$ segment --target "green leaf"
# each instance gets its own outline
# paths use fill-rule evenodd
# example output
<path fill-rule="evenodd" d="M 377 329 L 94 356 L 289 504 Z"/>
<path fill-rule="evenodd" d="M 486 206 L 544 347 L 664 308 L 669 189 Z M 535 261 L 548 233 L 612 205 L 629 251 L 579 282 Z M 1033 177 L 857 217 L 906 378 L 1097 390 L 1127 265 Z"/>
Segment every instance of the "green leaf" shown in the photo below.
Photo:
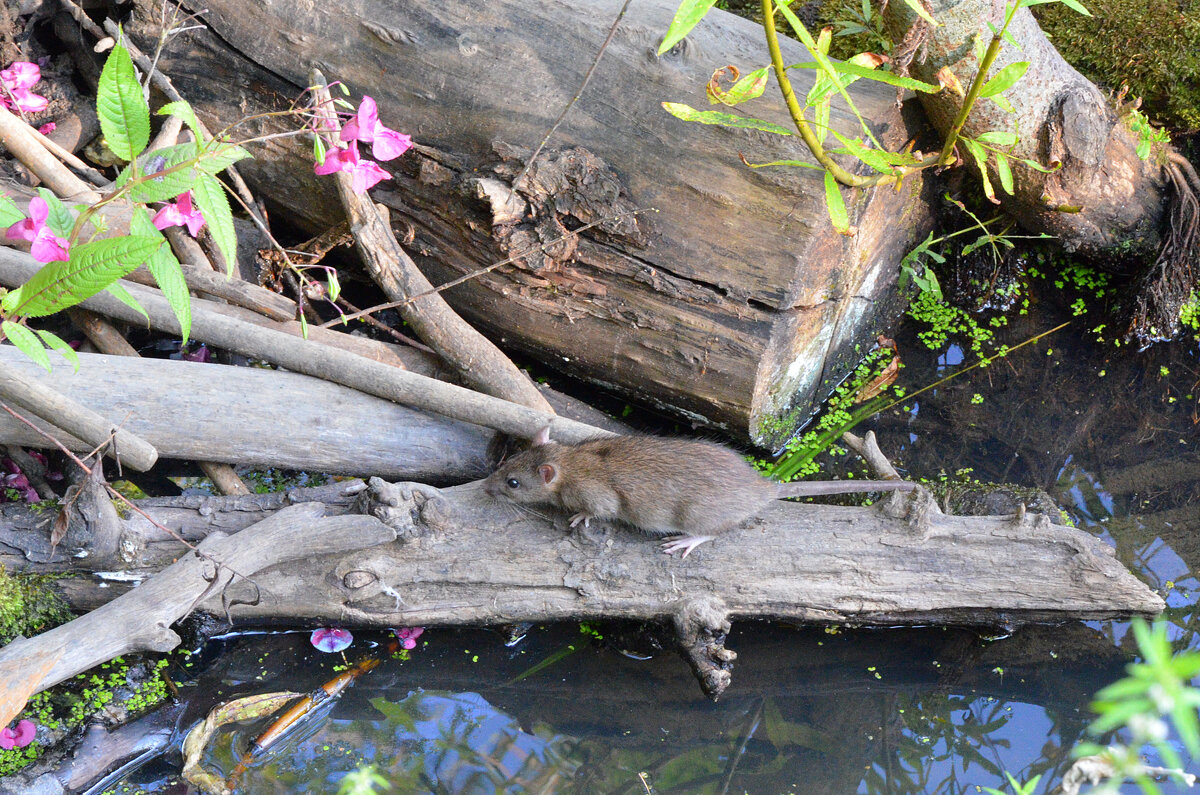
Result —
<path fill-rule="evenodd" d="M 119 281 L 113 282 L 105 288 L 106 291 L 119 300 L 145 317 L 149 326 L 149 315 Z"/>
<path fill-rule="evenodd" d="M 800 167 L 818 170 L 824 170 L 822 166 L 810 162 L 795 160 L 779 160 L 762 163 L 752 163 L 744 161 L 750 168 L 759 168 L 771 166 L 779 166 Z"/>
<path fill-rule="evenodd" d="M 224 170 L 235 163 L 252 156 L 249 151 L 238 145 L 219 142 L 215 144 L 211 143 L 202 153 L 197 167 L 206 173 L 214 175 Z"/>
<path fill-rule="evenodd" d="M 0 227 L 8 227 L 25 219 L 25 214 L 19 209 L 11 198 L 4 194 L 0 194 Z"/>
<path fill-rule="evenodd" d="M 658 49 L 658 55 L 662 55 L 687 35 L 692 29 L 707 13 L 714 4 L 716 0 L 683 0 L 679 6 Z"/>
<path fill-rule="evenodd" d="M 1052 167 L 1045 167 L 1036 161 L 1028 159 L 1019 159 L 1019 161 L 1028 167 L 1033 169 L 1042 173 L 1053 173 L 1062 167 L 1060 162 Z"/>
<path fill-rule="evenodd" d="M 195 166 L 183 165 L 198 157 L 197 145 L 192 142 L 154 150 L 138 158 L 139 181 L 129 189 L 128 195 L 131 200 L 143 203 L 172 200 L 193 187 L 199 171 Z M 122 170 L 114 184 L 118 188 L 125 186 L 133 176 L 133 167 L 129 166 Z"/>
<path fill-rule="evenodd" d="M 75 373 L 79 373 L 80 361 L 77 353 L 70 345 L 51 332 L 39 329 L 34 329 L 35 332 L 47 346 L 59 352 L 72 366 Z"/>
<path fill-rule="evenodd" d="M 182 339 L 185 344 L 190 336 L 191 319 L 188 287 L 180 264 L 169 245 L 163 245 L 146 262 L 147 268 L 154 277 L 180 324 Z M 163 239 L 161 232 L 154 227 L 147 211 L 139 206 L 135 211 L 131 221 L 130 230 L 132 234 Z"/>
<path fill-rule="evenodd" d="M 1093 16 L 1089 10 L 1076 0 L 1059 0 L 1065 5 L 1078 13 L 1089 17 Z"/>
<path fill-rule="evenodd" d="M 49 372 L 52 368 L 48 353 L 36 335 L 26 327 L 12 321 L 6 320 L 0 323 L 0 329 L 11 342 L 31 359 Z"/>
<path fill-rule="evenodd" d="M 995 152 L 994 156 L 996 163 L 997 173 L 1003 190 L 1010 195 L 1015 195 L 1014 190 L 1013 175 L 1007 157 L 1003 153 Z"/>
<path fill-rule="evenodd" d="M 1000 70 L 985 83 L 979 94 L 979 98 L 991 97 L 1006 91 L 1022 77 L 1028 68 L 1029 62 L 1017 62 L 1007 66 Z"/>
<path fill-rule="evenodd" d="M 327 272 L 327 292 L 329 300 L 336 302 L 340 295 L 341 289 L 337 271 L 331 268 Z"/>
<path fill-rule="evenodd" d="M 849 223 L 848 214 L 837 182 L 831 173 L 827 171 L 824 178 L 826 204 L 832 224 L 840 234 L 849 234 Z"/>
<path fill-rule="evenodd" d="M 906 4 L 917 14 L 931 25 L 936 27 L 938 24 L 934 18 L 927 12 L 920 1 L 921 0 L 905 0 Z"/>
<path fill-rule="evenodd" d="M 1011 103 L 1006 98 L 1001 95 L 997 95 L 990 98 L 994 103 L 1007 113 L 1015 113 L 1015 109 Z"/>
<path fill-rule="evenodd" d="M 199 121 L 189 103 L 183 100 L 166 103 L 156 111 L 157 115 L 177 116 L 189 128 L 198 142 L 204 140 Z"/>
<path fill-rule="evenodd" d="M 150 130 L 149 110 L 128 51 L 118 43 L 111 52 L 103 68 L 97 84 L 97 110 L 103 134 L 110 150 L 119 157 L 132 162 L 148 143 Z"/>
<path fill-rule="evenodd" d="M 861 141 L 857 139 L 847 138 L 836 131 L 832 130 L 833 135 L 845 146 L 848 152 L 878 172 L 888 174 L 893 172 L 885 153 L 865 147 Z"/>
<path fill-rule="evenodd" d="M 981 175 L 981 181 L 986 196 L 992 203 L 1000 203 L 996 198 L 995 193 L 990 181 L 987 166 L 987 153 L 982 146 L 976 141 L 972 139 L 964 137 L 961 140 L 970 153 Z"/>
<path fill-rule="evenodd" d="M 997 131 L 996 130 L 986 132 L 976 137 L 976 141 L 1003 146 L 1011 146 L 1017 142 L 1017 137 L 1015 133 L 1007 131 Z"/>
<path fill-rule="evenodd" d="M 710 103 L 720 102 L 727 105 L 735 105 L 748 100 L 756 98 L 762 95 L 767 84 L 768 67 L 763 67 L 743 76 L 726 92 L 722 94 L 717 98 L 710 95 Z"/>
<path fill-rule="evenodd" d="M 38 187 L 38 194 L 46 203 L 49 209 L 46 225 L 59 237 L 68 237 L 74 225 L 74 217 L 71 213 L 53 192 L 43 187 Z"/>
<path fill-rule="evenodd" d="M 23 285 L 3 297 L 0 306 L 7 315 L 44 316 L 77 304 L 99 292 L 146 261 L 160 245 L 160 241 L 153 238 L 129 235 L 124 237 L 103 239 L 73 246 L 70 251 L 70 260 L 50 262 Z"/>
<path fill-rule="evenodd" d="M 662 106 L 666 111 L 683 120 L 706 124 L 738 128 L 756 129 L 781 135 L 793 135 L 790 131 L 783 127 L 768 121 L 714 111 L 698 111 L 685 104 L 667 102 L 663 102 Z"/>
<path fill-rule="evenodd" d="M 831 60 L 830 63 L 834 71 L 859 78 L 863 78 L 926 93 L 937 93 L 942 90 L 941 86 L 931 84 L 885 71 L 869 68 L 859 64 Z M 822 65 L 816 62 L 806 62 L 793 65 L 787 68 L 814 69 L 823 69 Z"/>
<path fill-rule="evenodd" d="M 208 225 L 209 231 L 226 261 L 227 273 L 232 275 L 236 266 L 237 240 L 231 210 L 222 185 L 215 177 L 207 174 L 200 174 L 193 189 L 193 198 L 195 205 L 203 215 Z"/>

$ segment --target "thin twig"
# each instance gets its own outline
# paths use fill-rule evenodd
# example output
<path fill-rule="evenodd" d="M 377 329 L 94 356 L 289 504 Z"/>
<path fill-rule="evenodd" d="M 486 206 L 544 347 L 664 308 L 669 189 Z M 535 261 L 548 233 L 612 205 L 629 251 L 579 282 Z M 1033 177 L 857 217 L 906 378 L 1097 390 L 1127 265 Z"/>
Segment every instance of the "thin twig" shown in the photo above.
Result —
<path fill-rule="evenodd" d="M 626 0 L 617 15 L 610 29 L 606 38 L 600 47 L 579 88 L 575 94 L 567 103 L 560 114 L 527 161 L 524 167 L 511 184 L 517 188 L 548 141 L 556 131 L 573 105 L 580 99 L 595 71 L 601 58 L 613 39 L 616 31 L 632 0 Z"/>
<path fill-rule="evenodd" d="M 427 291 L 422 292 L 402 300 L 382 304 L 325 322 L 321 327 L 327 327 L 346 322 L 370 313 L 403 306 L 411 302 L 431 294 L 440 292 L 458 285 L 478 276 L 485 274 L 535 252 L 541 251 L 561 241 L 602 224 L 646 212 L 658 212 L 657 208 L 647 207 L 625 212 L 589 223 L 554 239 L 528 248 L 506 259 L 477 270 Z"/>

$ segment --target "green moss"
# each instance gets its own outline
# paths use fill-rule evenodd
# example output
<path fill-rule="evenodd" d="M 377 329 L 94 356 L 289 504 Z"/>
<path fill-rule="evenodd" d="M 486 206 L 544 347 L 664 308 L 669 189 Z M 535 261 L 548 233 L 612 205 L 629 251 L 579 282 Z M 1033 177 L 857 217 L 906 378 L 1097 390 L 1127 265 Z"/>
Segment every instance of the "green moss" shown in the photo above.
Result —
<path fill-rule="evenodd" d="M 10 575 L 0 566 L 0 644 L 6 644 L 19 635 L 32 636 L 70 620 L 72 616 L 67 604 L 49 588 L 50 578 L 20 574 Z"/>
<path fill-rule="evenodd" d="M 1158 122 L 1177 130 L 1200 130 L 1200 1 L 1194 0 L 1167 3 L 1160 0 L 1086 0 L 1085 4 L 1094 16 L 1084 17 L 1059 4 L 1038 5 L 1034 10 L 1040 24 L 1064 58 L 1092 81 L 1117 91 L 1124 82 L 1130 86 L 1130 95 L 1143 97 L 1147 113 Z"/>

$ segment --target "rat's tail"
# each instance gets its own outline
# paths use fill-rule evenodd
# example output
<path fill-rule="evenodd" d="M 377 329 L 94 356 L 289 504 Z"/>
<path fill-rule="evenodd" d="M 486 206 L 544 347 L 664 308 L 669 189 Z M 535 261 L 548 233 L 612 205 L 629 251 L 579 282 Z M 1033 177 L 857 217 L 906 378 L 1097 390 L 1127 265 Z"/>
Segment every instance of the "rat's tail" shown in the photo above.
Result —
<path fill-rule="evenodd" d="M 912 482 L 899 480 L 839 480 L 837 481 L 807 481 L 778 484 L 778 498 L 804 497 L 836 494 L 891 491 L 911 491 L 918 485 Z"/>

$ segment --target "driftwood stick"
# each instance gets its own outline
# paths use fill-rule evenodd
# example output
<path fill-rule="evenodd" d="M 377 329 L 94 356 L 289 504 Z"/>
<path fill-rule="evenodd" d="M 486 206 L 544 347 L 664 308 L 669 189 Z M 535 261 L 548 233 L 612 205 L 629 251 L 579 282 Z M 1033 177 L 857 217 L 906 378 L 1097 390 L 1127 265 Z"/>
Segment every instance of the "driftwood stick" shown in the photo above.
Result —
<path fill-rule="evenodd" d="M 36 136 L 36 132 L 28 124 L 5 108 L 0 107 L 0 142 L 57 195 L 65 200 L 93 204 L 100 200 L 100 194 L 74 174 L 52 155 Z"/>
<path fill-rule="evenodd" d="M 140 437 L 120 427 L 101 415 L 40 382 L 18 373 L 8 367 L 0 366 L 0 399 L 14 403 L 54 426 L 67 432 L 96 449 L 107 447 L 107 454 L 121 463 L 139 471 L 147 471 L 157 461 L 158 453 L 153 446 Z"/>
<path fill-rule="evenodd" d="M 421 339 L 456 369 L 460 376 L 480 391 L 553 415 L 553 410 L 531 381 L 489 340 L 455 313 L 441 296 L 399 244 L 384 217 L 369 196 L 353 192 L 350 175 L 343 171 L 335 174 L 339 194 L 359 253 L 370 275 L 392 301 L 402 301 L 412 296 L 428 294 L 418 301 L 402 304 L 398 310 Z M 323 75 L 315 69 L 309 73 L 319 119 L 336 130 L 339 125 Z"/>
<path fill-rule="evenodd" d="M 369 516 L 321 517 L 324 506 L 318 502 L 288 507 L 234 536 L 213 535 L 200 546 L 129 593 L 81 617 L 35 637 L 12 642 L 0 652 L 0 672 L 27 667 L 31 660 L 62 654 L 34 691 L 39 691 L 122 654 L 138 651 L 170 651 L 181 641 L 169 626 L 190 612 L 201 601 L 214 598 L 219 603 L 224 590 L 232 580 L 248 578 L 267 567 L 310 554 L 347 553 L 389 542 L 396 536 L 392 530 Z"/>
<path fill-rule="evenodd" d="M 269 289 L 213 271 L 211 267 L 195 265 L 189 254 L 186 261 L 184 255 L 180 257 L 184 277 L 190 289 L 254 311 L 272 320 L 284 322 L 292 320 L 296 317 L 296 305 L 294 301 Z M 140 268 L 125 276 L 127 280 L 153 287 L 157 285 L 150 273 Z M 173 229 L 179 229 L 184 237 L 196 247 L 196 253 L 203 254 L 202 249 L 177 226 L 163 230 L 169 233 Z M 172 236 L 167 234 L 177 252 Z"/>
<path fill-rule="evenodd" d="M 550 425 L 553 437 L 569 443 L 609 435 L 607 431 L 419 375 L 297 339 L 289 335 L 223 316 L 198 302 L 193 303 L 192 337 L 249 356 L 271 361 L 290 370 L 342 384 L 385 399 L 526 438 L 532 438 L 542 428 Z M 158 290 L 131 283 L 126 287 L 149 315 L 151 327 L 179 335 L 179 324 L 166 300 Z M 0 249 L 0 282 L 14 287 L 31 278 L 40 265 L 30 256 L 10 249 Z M 84 302 L 83 307 L 132 323 L 146 322 L 144 317 L 114 297 L 102 292 Z"/>

